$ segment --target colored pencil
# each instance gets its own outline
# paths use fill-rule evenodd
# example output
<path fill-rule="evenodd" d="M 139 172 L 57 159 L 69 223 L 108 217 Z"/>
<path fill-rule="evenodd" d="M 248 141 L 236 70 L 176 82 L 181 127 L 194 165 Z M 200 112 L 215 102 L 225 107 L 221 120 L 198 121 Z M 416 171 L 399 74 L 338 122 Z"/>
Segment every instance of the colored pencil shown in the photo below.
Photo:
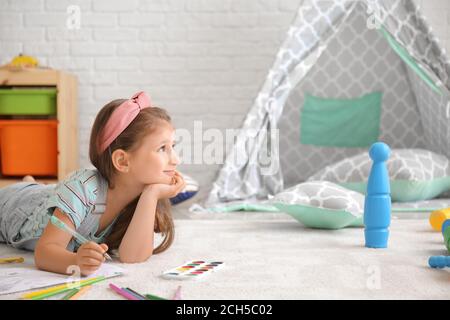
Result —
<path fill-rule="evenodd" d="M 165 298 L 164 298 L 151 294 L 145 294 L 145 297 L 149 299 L 150 300 L 169 300 Z"/>
<path fill-rule="evenodd" d="M 28 299 L 47 293 L 55 291 L 58 291 L 62 289 L 65 289 L 69 287 L 73 288 L 73 284 L 70 284 L 66 283 L 61 285 L 60 285 L 41 290 L 33 292 L 27 293 L 21 296 L 21 298 Z M 104 279 L 104 276 L 100 276 L 98 277 L 82 280 L 80 282 L 80 286 L 95 279 Z"/>
<path fill-rule="evenodd" d="M 15 263 L 20 263 L 24 262 L 24 258 L 22 257 L 11 257 L 7 258 L 0 258 L 0 264 Z"/>
<path fill-rule="evenodd" d="M 140 300 L 149 300 L 146 297 L 133 290 L 132 289 L 127 287 L 128 288 L 121 288 L 125 290 L 126 290 L 135 296 Z"/>
<path fill-rule="evenodd" d="M 75 288 L 71 290 L 60 300 L 70 300 L 68 299 L 77 293 L 80 290 Z"/>
<path fill-rule="evenodd" d="M 68 299 L 70 300 L 76 300 L 81 296 L 87 292 L 92 286 L 93 285 L 90 285 L 83 287 L 79 290 L 77 290 L 79 291 Z"/>
<path fill-rule="evenodd" d="M 58 294 L 66 292 L 71 290 L 73 288 L 67 287 L 66 288 L 54 291 L 49 292 L 44 294 L 32 297 L 31 300 L 41 300 Z M 95 278 L 80 285 L 80 287 L 83 287 L 97 282 L 102 281 L 106 279 L 104 276 L 100 276 L 102 277 Z"/>
<path fill-rule="evenodd" d="M 73 230 L 69 227 L 63 222 L 55 216 L 53 214 L 50 219 L 51 223 L 62 230 L 67 232 L 77 239 L 81 244 L 83 244 L 88 242 L 90 241 L 74 230 Z M 112 260 L 112 259 L 106 252 L 102 255 L 108 260 Z"/>
<path fill-rule="evenodd" d="M 178 286 L 178 287 L 172 299 L 173 300 L 182 300 L 181 295 L 181 286 Z"/>
<path fill-rule="evenodd" d="M 109 285 L 111 289 L 115 291 L 115 292 L 129 300 L 139 300 L 139 299 L 130 293 L 118 287 L 111 283 Z"/>

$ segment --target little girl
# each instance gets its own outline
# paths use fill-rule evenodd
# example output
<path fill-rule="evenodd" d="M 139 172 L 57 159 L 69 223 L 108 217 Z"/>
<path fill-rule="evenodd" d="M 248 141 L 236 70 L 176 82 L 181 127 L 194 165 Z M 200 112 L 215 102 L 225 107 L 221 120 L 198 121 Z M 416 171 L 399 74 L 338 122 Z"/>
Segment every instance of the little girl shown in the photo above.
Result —
<path fill-rule="evenodd" d="M 89 154 L 92 163 L 96 169 L 83 169 L 75 172 L 65 180 L 57 184 L 49 185 L 39 184 L 33 181 L 25 181 L 0 189 L 0 241 L 21 249 L 34 250 L 36 266 L 40 269 L 59 273 L 70 274 L 68 266 L 78 265 L 82 275 L 89 275 L 96 271 L 104 261 L 104 253 L 110 250 L 117 249 L 121 261 L 127 263 L 143 262 L 153 254 L 162 252 L 170 246 L 174 238 L 174 224 L 171 216 L 169 199 L 177 195 L 186 186 L 183 177 L 175 170 L 179 160 L 174 150 L 174 129 L 171 124 L 171 120 L 165 110 L 151 106 L 149 96 L 141 91 L 128 100 L 118 99 L 109 103 L 102 108 L 96 118 L 91 132 Z M 90 241 L 84 244 L 79 243 L 68 233 L 49 223 L 50 215 L 54 215 Z M 164 237 L 160 245 L 154 248 L 154 232 L 161 233 Z"/>

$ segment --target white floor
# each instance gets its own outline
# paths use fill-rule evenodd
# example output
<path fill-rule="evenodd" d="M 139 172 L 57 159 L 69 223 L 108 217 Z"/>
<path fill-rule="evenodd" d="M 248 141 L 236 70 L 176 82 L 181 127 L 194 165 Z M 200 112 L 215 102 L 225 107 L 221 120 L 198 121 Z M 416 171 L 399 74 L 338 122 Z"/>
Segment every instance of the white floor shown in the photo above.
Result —
<path fill-rule="evenodd" d="M 224 214 L 193 214 L 180 206 L 174 211 L 176 230 L 175 242 L 168 251 L 150 258 L 147 262 L 138 264 L 119 264 L 127 270 L 125 275 L 95 285 L 82 299 L 123 299 L 108 288 L 109 281 L 121 286 L 127 286 L 143 293 L 151 293 L 165 297 L 171 297 L 178 285 L 182 286 L 183 299 L 450 299 L 450 269 L 431 269 L 427 264 L 429 256 L 449 254 L 446 250 L 440 233 L 432 231 L 426 218 L 429 214 L 423 214 L 424 219 L 392 219 L 388 249 L 369 249 L 364 247 L 364 234 L 362 228 L 349 228 L 335 231 L 308 229 L 287 215 L 261 212 L 239 212 Z M 161 272 L 193 259 L 212 259 L 226 262 L 224 268 L 200 280 L 181 281 L 161 279 Z M 32 263 L 32 253 L 19 252 L 0 244 L 0 256 L 20 254 Z M 21 294 L 1 295 L 0 299 L 17 299 Z"/>

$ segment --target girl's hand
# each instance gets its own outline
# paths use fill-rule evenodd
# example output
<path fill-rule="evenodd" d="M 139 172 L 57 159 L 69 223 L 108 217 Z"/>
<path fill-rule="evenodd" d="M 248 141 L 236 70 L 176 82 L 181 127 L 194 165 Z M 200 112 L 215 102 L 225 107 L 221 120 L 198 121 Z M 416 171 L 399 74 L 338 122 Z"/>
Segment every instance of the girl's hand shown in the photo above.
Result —
<path fill-rule="evenodd" d="M 95 272 L 101 265 L 105 260 L 103 254 L 108 250 L 108 246 L 105 244 L 98 244 L 92 241 L 90 241 L 80 246 L 76 254 L 76 258 L 77 264 L 80 268 L 81 274 L 85 276 L 89 275 Z"/>
<path fill-rule="evenodd" d="M 145 187 L 143 193 L 150 193 L 155 195 L 159 199 L 167 199 L 175 197 L 185 186 L 186 184 L 183 178 L 179 172 L 175 171 L 171 184 L 151 184 Z"/>

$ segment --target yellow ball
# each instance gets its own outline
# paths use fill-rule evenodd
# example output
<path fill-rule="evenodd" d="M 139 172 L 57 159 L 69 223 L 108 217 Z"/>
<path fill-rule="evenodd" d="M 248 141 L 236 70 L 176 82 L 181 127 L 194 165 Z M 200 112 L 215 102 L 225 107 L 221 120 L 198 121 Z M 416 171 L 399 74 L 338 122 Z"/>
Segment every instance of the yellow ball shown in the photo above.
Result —
<path fill-rule="evenodd" d="M 445 209 L 438 210 L 431 212 L 429 219 L 430 224 L 434 230 L 441 232 L 442 226 L 445 220 L 450 219 L 450 207 Z"/>

